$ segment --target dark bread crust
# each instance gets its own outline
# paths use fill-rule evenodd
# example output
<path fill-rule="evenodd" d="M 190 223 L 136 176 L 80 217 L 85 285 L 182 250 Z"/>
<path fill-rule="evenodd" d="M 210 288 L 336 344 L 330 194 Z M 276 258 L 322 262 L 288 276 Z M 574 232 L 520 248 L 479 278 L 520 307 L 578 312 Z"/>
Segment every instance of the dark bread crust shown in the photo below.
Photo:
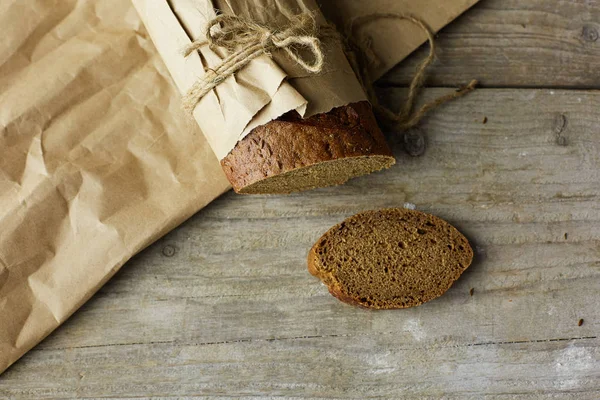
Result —
<path fill-rule="evenodd" d="M 308 269 L 310 274 L 319 278 L 327 286 L 329 293 L 341 301 L 348 304 L 366 308 L 368 308 L 351 296 L 345 294 L 342 289 L 340 284 L 334 279 L 330 273 L 328 273 L 317 267 L 318 263 L 319 263 L 316 249 L 317 245 L 316 243 L 309 252 L 308 261 Z"/>
<path fill-rule="evenodd" d="M 386 141 L 377 124 L 369 103 L 365 101 L 336 108 L 327 113 L 319 114 L 303 120 L 296 112 L 290 112 L 278 119 L 256 128 L 236 145 L 234 149 L 221 161 L 222 168 L 236 192 L 243 193 L 245 188 L 256 183 L 282 174 L 328 162 L 345 159 L 356 159 L 359 163 L 372 156 L 378 156 L 379 164 L 363 168 L 349 175 L 356 176 L 393 165 L 395 161 Z M 316 178 L 316 186 L 327 186 L 341 183 L 349 177 L 329 177 Z M 311 187 L 292 188 L 288 184 L 283 192 L 307 189 Z M 276 188 L 264 190 L 273 193 L 280 192 Z M 334 163 L 329 163 L 326 168 L 332 167 Z M 290 175 L 290 180 L 294 179 L 294 175 Z"/>
<path fill-rule="evenodd" d="M 438 217 L 417 211 L 404 209 L 386 209 L 359 213 L 334 226 L 317 241 L 308 254 L 308 269 L 311 274 L 321 279 L 333 296 L 346 303 L 366 308 L 383 309 L 406 308 L 416 306 L 440 296 L 446 292 L 472 262 L 473 252 L 466 238 L 452 226 Z M 355 262 L 349 254 L 357 254 L 354 250 L 361 252 L 362 262 L 375 268 L 365 275 L 360 272 L 365 265 Z M 372 284 L 364 280 L 381 278 L 376 283 L 381 291 L 375 293 Z M 419 266 L 415 268 L 400 262 L 412 259 Z M 377 243 L 390 250 L 384 251 L 374 249 L 373 243 Z M 397 230 L 384 230 L 382 226 L 392 227 Z M 401 250 L 394 247 L 403 243 Z M 357 286 L 363 289 L 356 291 Z"/>

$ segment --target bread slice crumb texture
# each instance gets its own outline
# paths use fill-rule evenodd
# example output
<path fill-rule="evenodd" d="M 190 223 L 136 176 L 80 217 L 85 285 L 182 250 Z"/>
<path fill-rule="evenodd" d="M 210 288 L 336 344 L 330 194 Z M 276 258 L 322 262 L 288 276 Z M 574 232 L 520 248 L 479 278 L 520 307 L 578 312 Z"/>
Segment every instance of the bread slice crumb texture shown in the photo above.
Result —
<path fill-rule="evenodd" d="M 308 268 L 310 273 L 320 278 L 328 287 L 331 294 L 346 303 L 377 309 L 389 309 L 413 307 L 438 297 L 446 292 L 472 262 L 473 252 L 466 238 L 455 228 L 440 218 L 414 210 L 395 208 L 359 213 L 334 226 L 318 240 L 309 253 Z"/>
<path fill-rule="evenodd" d="M 334 160 L 322 162 L 296 169 L 277 175 L 266 178 L 239 189 L 237 193 L 244 194 L 286 194 L 294 192 L 308 190 L 316 188 L 343 184 L 352 178 L 364 175 L 387 168 L 394 164 L 395 160 L 391 157 L 383 155 L 371 155 L 369 156 L 363 156 L 342 158 Z"/>

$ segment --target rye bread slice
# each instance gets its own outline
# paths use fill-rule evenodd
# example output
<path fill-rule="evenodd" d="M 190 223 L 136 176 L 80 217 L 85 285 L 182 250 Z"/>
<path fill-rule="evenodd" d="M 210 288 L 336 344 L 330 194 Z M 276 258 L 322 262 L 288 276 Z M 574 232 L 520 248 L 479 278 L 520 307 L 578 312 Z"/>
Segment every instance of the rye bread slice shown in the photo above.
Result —
<path fill-rule="evenodd" d="M 413 307 L 438 297 L 445 293 L 471 263 L 473 252 L 467 240 L 457 229 L 438 217 L 414 210 L 394 208 L 359 213 L 334 226 L 315 243 L 308 255 L 308 268 L 310 273 L 320 278 L 328 287 L 331 294 L 346 303 L 377 309 L 389 309 Z"/>

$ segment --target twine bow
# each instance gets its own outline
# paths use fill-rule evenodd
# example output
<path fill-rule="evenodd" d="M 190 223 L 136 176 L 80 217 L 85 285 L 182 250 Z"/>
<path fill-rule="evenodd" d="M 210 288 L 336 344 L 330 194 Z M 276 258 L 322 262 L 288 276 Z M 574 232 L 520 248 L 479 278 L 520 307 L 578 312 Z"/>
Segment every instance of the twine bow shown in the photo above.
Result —
<path fill-rule="evenodd" d="M 205 38 L 193 42 L 184 49 L 185 57 L 207 44 L 213 51 L 220 47 L 224 48 L 230 53 L 216 69 L 208 69 L 203 77 L 194 83 L 184 98 L 183 106 L 186 111 L 191 113 L 201 98 L 230 76 L 244 67 L 254 59 L 264 54 L 269 55 L 273 50 L 282 49 L 287 53 L 288 57 L 298 63 L 305 70 L 312 73 L 317 73 L 322 70 L 324 63 L 324 56 L 318 34 L 319 29 L 312 14 L 305 13 L 294 17 L 286 27 L 281 29 L 275 29 L 232 15 L 220 15 L 210 21 L 205 31 Z M 308 60 L 294 50 L 298 47 L 302 47 L 308 50 L 313 58 Z"/>

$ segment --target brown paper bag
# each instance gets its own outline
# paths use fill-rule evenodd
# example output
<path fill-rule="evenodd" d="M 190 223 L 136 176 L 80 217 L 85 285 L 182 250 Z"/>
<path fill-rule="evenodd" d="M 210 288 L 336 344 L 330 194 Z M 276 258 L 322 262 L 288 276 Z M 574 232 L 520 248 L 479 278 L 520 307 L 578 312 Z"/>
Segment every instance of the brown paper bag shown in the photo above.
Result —
<path fill-rule="evenodd" d="M 0 42 L 0 373 L 63 322 L 88 299 L 132 256 L 190 216 L 229 188 L 218 161 L 199 129 L 182 114 L 176 86 L 152 44 L 133 6 L 126 0 L 5 0 L 0 3 L 0 24 L 4 38 Z M 476 0 L 421 0 L 418 7 L 409 0 L 366 1 L 328 0 L 327 5 L 338 3 L 327 16 L 343 18 L 380 7 L 387 11 L 403 11 L 402 6 L 424 19 L 436 30 L 470 6 Z M 379 28 L 371 26 L 366 32 L 375 38 L 375 50 L 384 62 L 377 69 L 378 76 L 418 46 L 425 38 L 408 26 L 401 28 L 405 33 L 393 47 L 378 47 Z"/>

